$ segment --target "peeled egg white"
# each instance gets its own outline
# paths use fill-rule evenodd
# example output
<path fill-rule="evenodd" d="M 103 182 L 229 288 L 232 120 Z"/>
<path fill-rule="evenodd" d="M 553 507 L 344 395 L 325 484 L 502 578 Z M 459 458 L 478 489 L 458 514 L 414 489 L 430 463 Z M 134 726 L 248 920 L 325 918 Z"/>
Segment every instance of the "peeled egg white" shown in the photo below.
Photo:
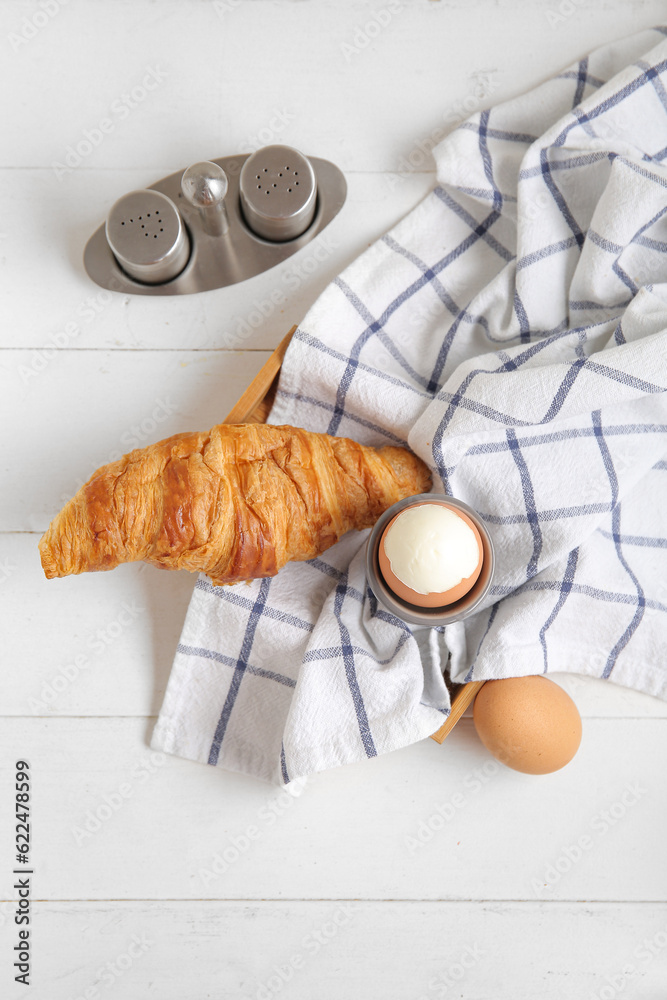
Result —
<path fill-rule="evenodd" d="M 469 592 L 476 582 L 482 569 L 484 552 L 481 536 L 475 524 L 464 512 L 445 503 L 416 504 L 402 511 L 391 520 L 383 533 L 378 550 L 379 567 L 385 583 L 397 597 L 416 606 L 429 608 L 446 606 L 459 600 Z M 448 516 L 443 525 L 432 525 L 434 508 L 444 508 Z M 431 589 L 443 580 L 452 583 L 445 589 Z M 426 509 L 429 517 L 412 514 Z M 450 533 L 451 543 L 448 551 L 447 538 Z M 452 521 L 452 517 L 459 520 L 458 524 Z"/>

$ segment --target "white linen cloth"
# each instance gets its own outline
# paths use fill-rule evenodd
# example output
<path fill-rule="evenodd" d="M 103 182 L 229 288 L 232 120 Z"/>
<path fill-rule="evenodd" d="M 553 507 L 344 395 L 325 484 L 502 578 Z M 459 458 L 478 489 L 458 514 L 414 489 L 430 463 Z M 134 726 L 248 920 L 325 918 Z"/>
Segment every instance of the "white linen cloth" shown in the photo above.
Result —
<path fill-rule="evenodd" d="M 196 584 L 153 740 L 152 747 L 288 785 L 315 771 L 381 754 L 426 737 L 437 729 L 451 706 L 443 674 L 447 661 L 454 682 L 565 670 L 600 677 L 667 698 L 667 331 L 667 30 L 660 27 L 601 49 L 527 95 L 471 117 L 435 148 L 438 186 L 419 206 L 330 285 L 305 317 L 288 350 L 270 420 L 355 438 L 367 444 L 405 443 L 434 469 L 434 491 L 451 493 L 477 509 L 492 534 L 498 559 L 493 586 L 482 609 L 462 624 L 416 632 L 378 606 L 364 576 L 366 533 L 351 533 L 316 561 L 286 566 L 276 578 L 216 589 L 203 576 Z"/>

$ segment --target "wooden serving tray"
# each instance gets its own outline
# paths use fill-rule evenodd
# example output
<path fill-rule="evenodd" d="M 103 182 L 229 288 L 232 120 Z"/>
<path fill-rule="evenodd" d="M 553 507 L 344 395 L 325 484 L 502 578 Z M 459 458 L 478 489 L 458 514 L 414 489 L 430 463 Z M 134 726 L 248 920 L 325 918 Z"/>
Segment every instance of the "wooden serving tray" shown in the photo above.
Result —
<path fill-rule="evenodd" d="M 288 345 L 296 329 L 295 325 L 283 339 L 227 416 L 224 423 L 264 423 L 273 403 L 280 370 Z M 450 714 L 440 728 L 430 737 L 441 744 L 473 701 L 477 693 L 485 682 L 479 681 L 456 686 L 452 694 L 452 702 Z"/>

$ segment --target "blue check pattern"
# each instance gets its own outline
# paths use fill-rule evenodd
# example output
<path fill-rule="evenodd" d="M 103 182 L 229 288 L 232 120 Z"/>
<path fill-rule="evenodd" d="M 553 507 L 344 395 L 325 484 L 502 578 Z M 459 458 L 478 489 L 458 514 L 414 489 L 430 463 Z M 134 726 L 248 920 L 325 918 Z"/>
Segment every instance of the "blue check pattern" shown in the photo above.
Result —
<path fill-rule="evenodd" d="M 667 170 L 667 40 L 659 27 L 599 51 L 523 97 L 472 116 L 436 147 L 437 185 L 427 199 L 332 282 L 305 317 L 288 351 L 271 419 L 370 443 L 408 446 L 432 466 L 435 491 L 456 495 L 478 510 L 494 539 L 498 567 L 486 604 L 474 617 L 441 630 L 414 631 L 383 608 L 369 589 L 364 572 L 364 535 L 350 535 L 313 562 L 289 565 L 275 578 L 220 589 L 198 580 L 152 745 L 171 752 L 292 786 L 310 773 L 397 749 L 433 733 L 450 709 L 445 670 L 456 681 L 567 670 L 597 676 L 667 698 Z"/>

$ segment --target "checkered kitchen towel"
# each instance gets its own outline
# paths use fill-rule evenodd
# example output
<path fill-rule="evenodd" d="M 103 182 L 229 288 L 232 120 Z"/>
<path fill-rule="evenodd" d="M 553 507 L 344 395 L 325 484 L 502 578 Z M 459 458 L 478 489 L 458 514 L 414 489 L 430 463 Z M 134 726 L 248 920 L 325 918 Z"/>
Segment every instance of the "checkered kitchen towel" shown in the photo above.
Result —
<path fill-rule="evenodd" d="M 468 620 L 440 630 L 414 631 L 376 605 L 364 575 L 365 534 L 352 533 L 317 560 L 285 567 L 276 578 L 216 589 L 203 576 L 196 585 L 152 745 L 164 751 L 290 785 L 309 773 L 383 753 L 426 737 L 439 727 L 450 706 L 443 674 L 448 655 L 454 681 L 562 671 L 590 674 L 667 698 L 667 154 L 667 29 L 659 28 L 604 48 L 525 96 L 472 116 L 435 148 L 438 186 L 418 207 L 329 286 L 306 316 L 287 353 L 270 422 L 295 424 L 377 445 L 406 444 L 435 470 L 435 489 L 460 497 L 478 511 L 495 539 L 498 569 L 485 607 Z"/>

